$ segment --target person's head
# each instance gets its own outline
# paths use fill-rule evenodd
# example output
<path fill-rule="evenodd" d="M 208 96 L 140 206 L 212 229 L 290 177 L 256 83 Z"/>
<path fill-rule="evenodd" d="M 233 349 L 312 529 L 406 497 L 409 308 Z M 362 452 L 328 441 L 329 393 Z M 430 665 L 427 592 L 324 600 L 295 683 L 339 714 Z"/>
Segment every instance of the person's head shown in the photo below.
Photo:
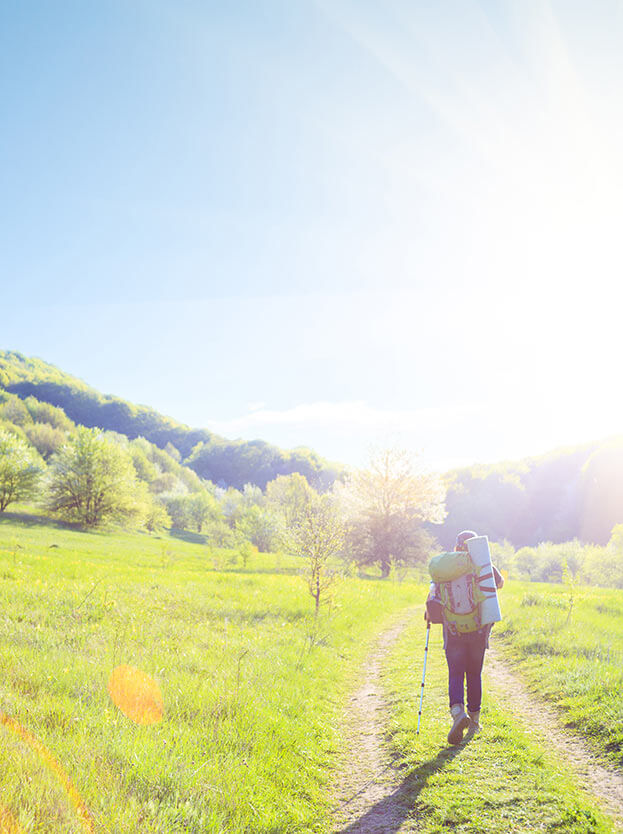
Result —
<path fill-rule="evenodd" d="M 466 551 L 468 550 L 466 542 L 472 538 L 477 537 L 477 535 L 474 531 L 468 530 L 464 530 L 458 534 L 456 538 L 455 551 Z"/>

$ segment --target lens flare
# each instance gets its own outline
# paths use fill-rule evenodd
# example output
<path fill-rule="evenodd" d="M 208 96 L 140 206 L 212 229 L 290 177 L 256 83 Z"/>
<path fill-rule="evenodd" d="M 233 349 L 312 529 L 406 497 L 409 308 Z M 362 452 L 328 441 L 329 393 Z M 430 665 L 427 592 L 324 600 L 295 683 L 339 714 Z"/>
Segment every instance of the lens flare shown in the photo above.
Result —
<path fill-rule="evenodd" d="M 159 686 L 150 676 L 138 669 L 127 665 L 122 665 L 115 668 L 112 673 L 108 685 L 108 691 L 113 702 L 126 716 L 136 724 L 147 725 L 158 723 L 163 717 L 163 700 Z"/>
<path fill-rule="evenodd" d="M 56 760 L 52 754 L 39 740 L 12 718 L 4 713 L 0 713 L 0 723 L 29 746 L 49 768 L 60 782 L 79 815 L 85 831 L 89 834 L 95 834 L 95 827 L 89 811 L 61 764 Z M 0 816 L 0 834 L 4 832 L 11 834 L 22 831 L 8 810 L 2 807 L 2 816 Z"/>

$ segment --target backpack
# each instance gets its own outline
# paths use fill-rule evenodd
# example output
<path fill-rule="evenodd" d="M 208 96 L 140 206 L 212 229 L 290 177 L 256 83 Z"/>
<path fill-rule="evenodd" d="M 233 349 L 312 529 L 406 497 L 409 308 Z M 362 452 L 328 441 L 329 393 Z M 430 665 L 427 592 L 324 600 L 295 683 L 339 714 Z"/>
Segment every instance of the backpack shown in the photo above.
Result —
<path fill-rule="evenodd" d="M 467 552 L 459 551 L 440 554 L 432 558 L 429 567 L 429 573 L 439 589 L 442 620 L 449 626 L 451 632 L 460 633 L 470 633 L 478 630 L 482 627 L 481 612 L 481 603 L 485 597 L 480 589 L 477 580 L 478 571 Z"/>

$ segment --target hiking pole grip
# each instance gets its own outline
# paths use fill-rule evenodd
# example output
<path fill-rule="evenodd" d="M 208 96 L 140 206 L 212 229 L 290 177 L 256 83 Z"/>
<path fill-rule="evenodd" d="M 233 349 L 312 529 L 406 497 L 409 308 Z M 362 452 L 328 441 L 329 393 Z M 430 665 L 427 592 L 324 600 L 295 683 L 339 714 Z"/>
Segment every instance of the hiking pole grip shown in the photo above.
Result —
<path fill-rule="evenodd" d="M 431 624 L 429 620 L 427 620 L 427 630 L 424 654 L 423 670 L 421 686 L 419 710 L 418 713 L 418 719 L 416 735 L 419 735 L 422 711 L 424 690 L 427 659 Z"/>

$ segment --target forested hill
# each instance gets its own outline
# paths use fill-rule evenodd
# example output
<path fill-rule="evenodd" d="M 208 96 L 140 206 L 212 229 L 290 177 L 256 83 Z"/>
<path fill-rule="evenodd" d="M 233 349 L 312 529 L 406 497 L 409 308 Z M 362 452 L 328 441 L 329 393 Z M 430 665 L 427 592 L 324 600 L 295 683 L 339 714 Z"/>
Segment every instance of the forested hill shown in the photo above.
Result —
<path fill-rule="evenodd" d="M 26 357 L 14 351 L 0 351 L 0 389 L 24 399 L 30 397 L 63 409 L 66 415 L 77 424 L 114 431 L 131 439 L 141 436 L 162 449 L 166 448 L 203 478 L 216 483 L 241 489 L 247 482 L 263 487 L 280 474 L 302 473 L 315 489 L 326 490 L 342 472 L 342 468 L 324 460 L 304 447 L 287 452 L 258 439 L 250 442 L 227 440 L 204 429 L 194 429 L 162 415 L 148 407 L 133 404 L 117 397 L 102 394 L 82 381 L 39 359 Z"/>
<path fill-rule="evenodd" d="M 460 469 L 448 474 L 447 517 L 443 525 L 430 529 L 445 548 L 453 546 L 456 532 L 462 529 L 472 529 L 496 541 L 508 540 L 516 547 L 536 544 L 541 541 L 562 542 L 577 538 L 583 542 L 607 544 L 614 524 L 623 523 L 623 437 L 619 436 L 602 441 L 571 448 L 560 449 L 543 456 L 510 463 Z"/>
<path fill-rule="evenodd" d="M 36 402 L 63 409 L 60 413 L 41 417 L 58 428 L 67 417 L 76 424 L 113 431 L 132 439 L 142 437 L 166 453 L 166 467 L 174 469 L 179 480 L 198 476 L 217 484 L 241 489 L 247 482 L 264 488 L 268 482 L 283 474 L 300 473 L 317 489 L 324 492 L 345 471 L 341 466 L 329 463 L 305 448 L 286 452 L 263 441 L 229 441 L 206 430 L 191 428 L 144 406 L 136 405 L 116 397 L 102 394 L 80 380 L 39 359 L 28 358 L 16 352 L 0 351 L 0 422 L 19 427 L 46 457 L 61 442 L 61 435 L 48 438 L 50 431 L 30 424 L 43 407 Z M 486 534 L 494 541 L 508 541 L 518 548 L 543 541 L 562 542 L 576 538 L 583 542 L 607 544 L 614 524 L 623 523 L 623 437 L 616 437 L 516 462 L 459 469 L 447 474 L 447 518 L 442 525 L 430 525 L 430 531 L 444 548 L 452 547 L 457 530 L 468 528 Z"/>

